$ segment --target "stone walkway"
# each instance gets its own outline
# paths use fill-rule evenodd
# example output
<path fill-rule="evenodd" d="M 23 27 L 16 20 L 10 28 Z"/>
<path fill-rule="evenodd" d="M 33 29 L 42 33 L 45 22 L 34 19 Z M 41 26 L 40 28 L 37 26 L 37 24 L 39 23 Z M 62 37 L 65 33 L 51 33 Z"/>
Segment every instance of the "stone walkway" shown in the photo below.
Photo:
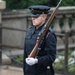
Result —
<path fill-rule="evenodd" d="M 23 75 L 23 73 L 22 68 L 13 67 L 7 66 L 3 66 L 0 70 L 0 75 Z"/>
<path fill-rule="evenodd" d="M 2 66 L 0 69 L 0 75 L 23 75 L 23 71 L 22 68 L 15 67 L 7 66 Z M 58 75 L 60 74 L 56 74 L 54 75 Z"/>

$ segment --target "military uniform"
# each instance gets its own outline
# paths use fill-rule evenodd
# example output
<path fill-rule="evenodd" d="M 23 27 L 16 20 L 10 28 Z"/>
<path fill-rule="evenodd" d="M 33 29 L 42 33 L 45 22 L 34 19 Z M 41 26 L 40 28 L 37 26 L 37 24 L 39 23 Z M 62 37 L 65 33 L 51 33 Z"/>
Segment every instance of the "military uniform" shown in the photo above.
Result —
<path fill-rule="evenodd" d="M 25 40 L 24 51 L 24 66 L 23 71 L 24 69 L 24 75 L 54 75 L 52 73 L 54 72 L 52 68 L 52 63 L 54 62 L 56 55 L 56 41 L 57 43 L 56 37 L 54 33 L 51 29 L 49 29 L 46 36 L 41 43 L 38 49 L 37 55 L 36 58 L 38 59 L 38 63 L 34 65 L 30 66 L 27 64 L 26 65 L 25 58 L 27 58 L 30 53 L 34 47 L 35 46 L 38 35 L 38 34 L 41 30 L 44 25 L 43 25 L 41 26 L 37 29 L 33 26 L 30 28 L 28 30 L 26 34 Z M 49 70 L 49 73 L 47 73 L 47 70 Z"/>

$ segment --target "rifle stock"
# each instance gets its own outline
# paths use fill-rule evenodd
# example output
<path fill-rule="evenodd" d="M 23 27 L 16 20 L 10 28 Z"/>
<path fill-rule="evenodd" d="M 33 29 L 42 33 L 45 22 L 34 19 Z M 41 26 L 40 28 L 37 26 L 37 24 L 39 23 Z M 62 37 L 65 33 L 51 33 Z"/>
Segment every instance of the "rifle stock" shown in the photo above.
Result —
<path fill-rule="evenodd" d="M 48 30 L 56 14 L 58 10 L 58 8 L 62 0 L 60 0 L 55 9 L 52 13 L 47 21 L 41 31 L 38 35 L 37 39 L 36 44 L 28 57 L 33 57 L 34 59 L 37 54 L 38 48 L 40 44 L 40 43 L 46 34 L 46 33 Z"/>

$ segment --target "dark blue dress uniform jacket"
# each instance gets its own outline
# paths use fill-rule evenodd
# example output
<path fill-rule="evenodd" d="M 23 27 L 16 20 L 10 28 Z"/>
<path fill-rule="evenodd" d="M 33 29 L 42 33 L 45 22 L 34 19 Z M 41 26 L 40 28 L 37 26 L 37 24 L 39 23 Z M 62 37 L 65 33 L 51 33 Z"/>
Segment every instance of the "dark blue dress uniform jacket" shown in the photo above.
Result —
<path fill-rule="evenodd" d="M 49 33 L 46 37 L 44 41 L 40 44 L 41 50 L 39 47 L 39 49 L 36 57 L 38 58 L 38 63 L 32 66 L 28 66 L 30 65 L 26 64 L 25 59 L 25 57 L 26 59 L 34 47 L 36 43 L 37 36 L 43 26 L 42 26 L 37 29 L 33 26 L 34 27 L 29 28 L 29 30 L 27 32 L 25 40 L 24 51 L 24 65 L 23 72 L 24 70 L 24 75 L 47 75 L 47 66 L 53 65 L 52 64 L 54 61 L 56 57 L 56 41 L 57 43 L 56 37 L 52 30 L 48 30 L 48 34 Z M 44 47 L 44 50 L 41 49 L 43 49 Z M 45 47 L 44 45 L 45 43 Z M 50 73 L 49 75 L 51 75 Z"/>

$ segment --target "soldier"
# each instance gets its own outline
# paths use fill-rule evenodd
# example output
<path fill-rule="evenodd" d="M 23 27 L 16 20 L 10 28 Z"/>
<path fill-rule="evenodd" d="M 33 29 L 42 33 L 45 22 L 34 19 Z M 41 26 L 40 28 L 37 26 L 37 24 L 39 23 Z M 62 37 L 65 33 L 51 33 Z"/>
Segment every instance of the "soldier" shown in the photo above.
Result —
<path fill-rule="evenodd" d="M 54 75 L 54 71 L 52 65 L 52 64 L 54 61 L 56 57 L 56 45 L 57 41 L 56 37 L 54 33 L 51 29 L 49 29 L 41 44 L 40 45 L 39 50 L 38 48 L 38 52 L 36 58 L 28 57 L 28 56 L 34 47 L 35 46 L 38 34 L 41 30 L 45 23 L 47 19 L 47 15 L 49 11 L 50 7 L 42 5 L 38 5 L 34 6 L 30 6 L 29 8 L 31 12 L 32 22 L 33 26 L 29 28 L 26 34 L 25 40 L 24 51 L 24 65 L 23 72 L 24 70 L 24 75 Z"/>

